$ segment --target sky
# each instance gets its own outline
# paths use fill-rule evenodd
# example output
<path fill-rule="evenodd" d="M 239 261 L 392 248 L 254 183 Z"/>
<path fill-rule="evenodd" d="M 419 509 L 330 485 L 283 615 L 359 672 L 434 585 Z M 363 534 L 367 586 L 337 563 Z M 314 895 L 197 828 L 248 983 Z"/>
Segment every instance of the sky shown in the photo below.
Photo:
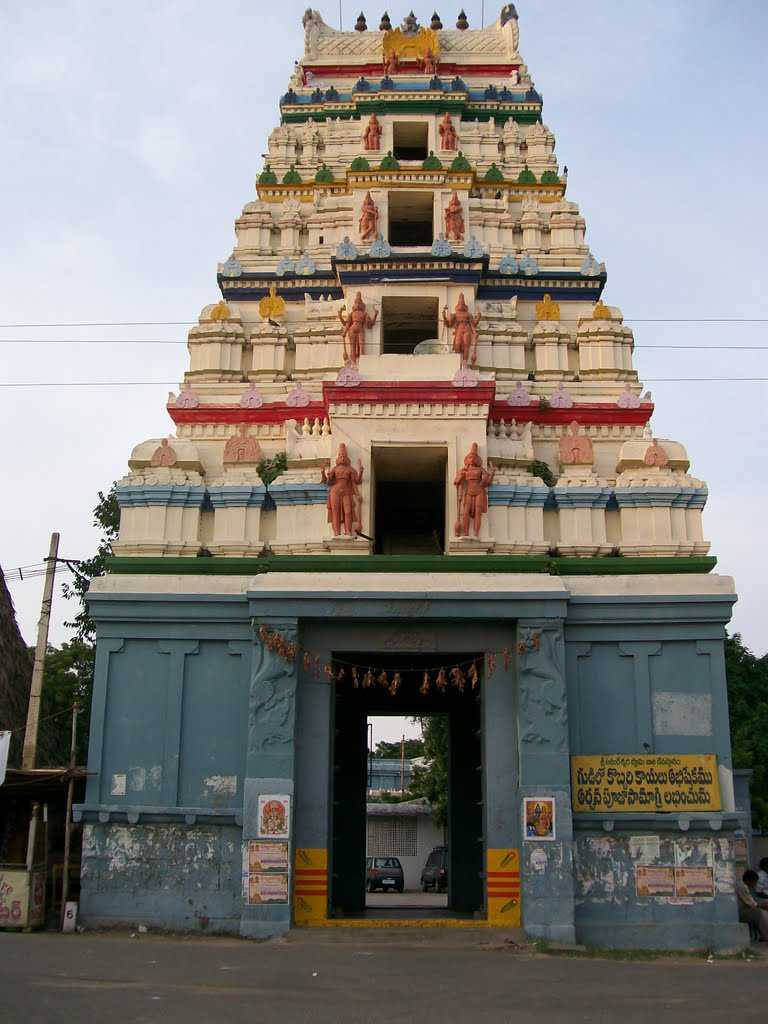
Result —
<path fill-rule="evenodd" d="M 91 518 L 97 494 L 125 473 L 131 448 L 141 440 L 171 432 L 164 402 L 186 367 L 185 333 L 204 305 L 217 300 L 216 264 L 233 250 L 233 220 L 254 194 L 254 181 L 294 63 L 303 51 L 302 1 L 274 6 L 250 2 L 39 0 L 29 5 L 0 0 L 0 37 L 6 41 L 0 71 L 0 223 L 0 408 L 5 494 L 0 511 L 0 563 L 6 571 L 44 559 L 52 529 L 61 532 L 61 554 L 76 558 L 91 555 L 98 539 Z M 654 433 L 686 444 L 694 473 L 711 489 L 703 524 L 720 572 L 735 575 L 739 597 L 732 625 L 756 653 L 766 652 L 764 513 L 767 503 L 765 382 L 692 381 L 679 378 L 768 377 L 767 352 L 708 348 L 715 345 L 768 347 L 768 316 L 763 269 L 768 223 L 762 183 L 768 158 L 764 73 L 768 7 L 762 0 L 655 0 L 604 0 L 581 6 L 570 0 L 519 0 L 521 52 L 544 99 L 544 122 L 556 133 L 558 158 L 569 167 L 568 198 L 580 203 L 592 252 L 608 266 L 607 303 L 620 307 L 636 333 L 636 366 L 656 402 Z M 36 579 L 10 583 L 23 636 L 33 643 L 43 585 Z M 51 640 L 65 641 L 72 607 L 56 597 Z M 132 386 L 71 387 L 71 382 L 143 382 Z M 361 5 L 342 4 L 345 27 L 350 29 Z M 393 25 L 409 12 L 411 4 L 388 5 Z M 480 25 L 480 3 L 465 3 L 471 26 Z M 338 25 L 338 3 L 320 7 L 328 23 Z M 446 26 L 455 19 L 459 5 L 439 10 Z M 374 28 L 383 11 L 364 7 Z M 428 24 L 432 1 L 415 13 Z M 127 326 L 32 326 L 119 323 Z M 486 20 L 496 19 L 497 7 L 486 5 Z M 114 345 L 107 340 L 166 342 Z M 762 319 L 762 324 L 711 321 Z M 697 348 L 653 349 L 661 344 Z"/>

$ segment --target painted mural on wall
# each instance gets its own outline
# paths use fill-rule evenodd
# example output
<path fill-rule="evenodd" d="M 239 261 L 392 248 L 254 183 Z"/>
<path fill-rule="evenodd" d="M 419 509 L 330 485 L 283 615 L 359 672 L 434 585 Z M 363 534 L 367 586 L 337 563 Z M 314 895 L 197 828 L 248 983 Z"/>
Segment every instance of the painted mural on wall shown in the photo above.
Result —
<path fill-rule="evenodd" d="M 608 810 L 621 813 L 643 811 L 705 811 L 722 809 L 715 755 L 618 755 L 574 756 L 571 760 L 573 810 L 577 812 Z"/>

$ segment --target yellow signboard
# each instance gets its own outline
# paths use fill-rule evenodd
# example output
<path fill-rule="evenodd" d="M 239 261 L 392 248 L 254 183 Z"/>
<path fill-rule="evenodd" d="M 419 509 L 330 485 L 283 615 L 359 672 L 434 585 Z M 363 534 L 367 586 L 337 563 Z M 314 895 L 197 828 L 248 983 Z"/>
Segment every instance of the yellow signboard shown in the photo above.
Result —
<path fill-rule="evenodd" d="M 715 755 L 645 755 L 613 754 L 571 757 L 572 804 L 574 812 L 648 813 L 669 812 L 673 813 L 721 810 L 717 763 Z"/>

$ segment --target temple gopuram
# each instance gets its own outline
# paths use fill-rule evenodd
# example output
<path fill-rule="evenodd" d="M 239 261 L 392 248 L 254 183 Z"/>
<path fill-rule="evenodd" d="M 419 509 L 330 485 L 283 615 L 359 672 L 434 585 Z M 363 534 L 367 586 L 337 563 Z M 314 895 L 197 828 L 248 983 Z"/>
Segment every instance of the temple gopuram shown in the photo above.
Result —
<path fill-rule="evenodd" d="M 735 596 L 732 579 L 716 574 L 701 522 L 707 495 L 682 442 L 654 434 L 654 403 L 633 369 L 633 334 L 608 290 L 605 264 L 592 251 L 519 43 L 518 12 L 508 3 L 487 28 L 409 17 L 337 32 L 313 9 L 303 15 L 304 52 L 292 71 L 254 191 L 235 221 L 235 243 L 189 336 L 187 372 L 168 400 L 169 434 L 137 443 L 117 489 L 122 522 L 108 573 L 90 586 L 90 609 L 98 628 L 87 798 L 74 812 L 84 825 L 81 919 L 87 926 L 131 924 L 266 937 L 289 929 L 378 920 L 366 900 L 366 719 L 373 715 L 447 715 L 450 735 L 445 923 L 516 929 L 531 937 L 612 947 L 738 949 L 749 937 L 738 919 L 732 883 L 744 860 L 750 808 L 732 769 L 723 643 Z"/>

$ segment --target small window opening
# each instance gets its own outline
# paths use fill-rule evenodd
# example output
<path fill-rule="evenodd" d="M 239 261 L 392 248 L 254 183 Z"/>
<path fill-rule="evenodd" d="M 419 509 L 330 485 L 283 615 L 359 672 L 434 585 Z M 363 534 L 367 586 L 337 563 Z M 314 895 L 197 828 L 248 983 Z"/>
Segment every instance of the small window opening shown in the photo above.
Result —
<path fill-rule="evenodd" d="M 324 243 L 324 237 L 323 235 L 319 235 L 319 245 L 323 245 Z"/>
<path fill-rule="evenodd" d="M 431 246 L 434 239 L 433 216 L 433 194 L 429 192 L 413 192 L 406 190 L 389 192 L 388 200 L 389 214 L 389 242 L 394 246 Z"/>
<path fill-rule="evenodd" d="M 409 297 L 383 296 L 382 301 L 382 354 L 412 354 L 416 346 L 423 341 L 438 339 L 438 298 L 407 296 Z"/>
<path fill-rule="evenodd" d="M 424 161 L 428 155 L 428 127 L 426 122 L 393 122 L 393 155 L 397 160 L 410 161 Z"/>
<path fill-rule="evenodd" d="M 439 448 L 374 448 L 375 510 L 375 553 L 391 555 L 406 554 L 443 554 L 445 542 L 445 483 L 447 456 L 445 449 Z"/>

